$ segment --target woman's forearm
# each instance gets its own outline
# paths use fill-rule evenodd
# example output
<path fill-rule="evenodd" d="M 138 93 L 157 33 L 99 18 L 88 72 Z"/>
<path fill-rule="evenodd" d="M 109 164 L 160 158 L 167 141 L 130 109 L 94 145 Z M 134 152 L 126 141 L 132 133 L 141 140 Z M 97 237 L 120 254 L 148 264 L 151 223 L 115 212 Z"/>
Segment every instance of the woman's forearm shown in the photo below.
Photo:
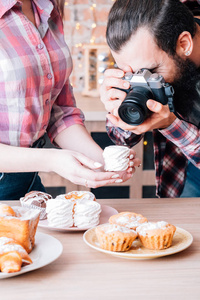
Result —
<path fill-rule="evenodd" d="M 51 168 L 49 163 L 48 162 L 52 155 L 51 153 L 52 149 L 43 149 L 29 148 L 17 147 L 8 145 L 0 144 L 0 172 L 10 173 L 11 172 L 34 172 L 38 171 L 49 172 Z"/>
<path fill-rule="evenodd" d="M 103 157 L 102 155 L 103 151 L 101 148 L 92 138 L 85 127 L 81 125 L 75 125 L 71 126 L 62 131 L 56 138 L 55 141 L 62 149 L 68 149 L 70 150 L 79 152 L 96 161 L 103 164 Z"/>

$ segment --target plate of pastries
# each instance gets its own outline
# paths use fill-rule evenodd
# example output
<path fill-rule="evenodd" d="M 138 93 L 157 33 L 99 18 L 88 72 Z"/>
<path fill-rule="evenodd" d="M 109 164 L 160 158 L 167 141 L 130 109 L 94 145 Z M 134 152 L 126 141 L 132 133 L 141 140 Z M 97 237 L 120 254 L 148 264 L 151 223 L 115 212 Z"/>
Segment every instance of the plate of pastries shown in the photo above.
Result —
<path fill-rule="evenodd" d="M 37 210 L 20 206 L 10 206 L 6 204 L 0 203 L 0 275 L 0 279 L 2 279 L 22 274 L 42 267 L 50 263 L 56 259 L 61 255 L 63 249 L 62 245 L 58 240 L 51 236 L 43 233 L 37 232 L 37 229 L 40 216 L 40 212 Z"/>
<path fill-rule="evenodd" d="M 99 225 L 86 231 L 83 236 L 83 239 L 87 245 L 96 250 L 122 258 L 131 259 L 151 259 L 169 255 L 177 253 L 189 247 L 193 241 L 192 235 L 187 231 L 181 228 L 175 226 L 165 221 L 148 221 L 148 219 L 142 215 L 138 213 L 126 211 L 114 215 L 109 218 L 109 222 L 104 224 Z"/>
<path fill-rule="evenodd" d="M 40 210 L 40 218 L 38 226 L 51 230 L 60 231 L 83 231 L 95 226 L 106 223 L 111 215 L 118 213 L 117 210 L 109 206 L 103 205 L 97 202 L 95 195 L 91 192 L 87 191 L 74 191 L 64 194 L 59 195 L 55 198 L 52 198 L 52 196 L 46 193 L 36 191 L 32 191 L 20 199 L 21 205 L 24 207 L 34 208 Z"/>

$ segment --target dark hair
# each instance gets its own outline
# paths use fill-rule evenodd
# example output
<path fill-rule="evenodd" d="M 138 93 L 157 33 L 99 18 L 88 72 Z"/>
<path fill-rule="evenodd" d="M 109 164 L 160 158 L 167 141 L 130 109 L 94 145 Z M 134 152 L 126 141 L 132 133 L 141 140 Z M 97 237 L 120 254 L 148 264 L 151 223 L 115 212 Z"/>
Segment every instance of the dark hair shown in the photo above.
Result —
<path fill-rule="evenodd" d="M 128 42 L 132 35 L 134 35 L 139 28 L 146 27 L 152 35 L 159 48 L 171 55 L 174 56 L 176 52 L 176 46 L 179 35 L 184 31 L 189 31 L 192 37 L 195 35 L 196 27 L 193 15 L 185 5 L 178 0 L 116 0 L 109 13 L 106 34 L 107 42 L 109 46 L 113 51 L 118 52 Z"/>
<path fill-rule="evenodd" d="M 55 0 L 56 3 L 58 7 L 58 9 L 62 18 L 64 17 L 64 7 L 65 1 L 63 0 Z"/>
<path fill-rule="evenodd" d="M 184 5 L 186 5 L 193 14 L 195 16 L 199 16 L 200 14 L 200 1 L 191 1 L 187 0 L 189 1 L 184 1 Z"/>

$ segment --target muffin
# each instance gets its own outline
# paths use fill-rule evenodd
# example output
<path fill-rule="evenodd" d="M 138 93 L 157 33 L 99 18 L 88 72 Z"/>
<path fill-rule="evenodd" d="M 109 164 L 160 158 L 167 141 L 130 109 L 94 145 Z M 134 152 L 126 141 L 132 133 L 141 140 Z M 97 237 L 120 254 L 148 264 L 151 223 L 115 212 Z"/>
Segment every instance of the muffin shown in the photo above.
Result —
<path fill-rule="evenodd" d="M 19 199 L 22 206 L 29 208 L 36 209 L 40 211 L 40 220 L 46 219 L 47 218 L 46 209 L 46 204 L 49 199 L 52 199 L 52 196 L 46 193 L 38 191 L 32 191 L 28 193 L 23 197 Z"/>
<path fill-rule="evenodd" d="M 104 164 L 105 164 L 104 167 L 105 171 L 123 171 L 128 169 L 129 163 L 130 150 L 128 147 L 124 146 L 113 145 L 105 148 L 103 152 Z"/>
<path fill-rule="evenodd" d="M 109 223 L 111 224 L 115 224 L 121 226 L 126 227 L 130 229 L 136 230 L 137 227 L 144 223 L 148 222 L 148 220 L 140 214 L 135 213 L 131 212 L 121 212 L 121 213 L 114 215 L 109 218 Z"/>
<path fill-rule="evenodd" d="M 130 248 L 133 242 L 137 237 L 137 233 L 133 230 L 113 224 L 104 224 L 95 228 L 96 235 L 102 249 L 118 252 L 121 251 L 128 251 Z"/>
<path fill-rule="evenodd" d="M 150 249 L 156 250 L 160 250 L 168 248 L 172 245 L 173 236 L 176 230 L 176 227 L 164 221 L 161 221 L 157 222 L 151 222 L 144 224 L 143 224 L 138 227 L 137 227 L 136 231 L 141 242 L 144 247 Z"/>

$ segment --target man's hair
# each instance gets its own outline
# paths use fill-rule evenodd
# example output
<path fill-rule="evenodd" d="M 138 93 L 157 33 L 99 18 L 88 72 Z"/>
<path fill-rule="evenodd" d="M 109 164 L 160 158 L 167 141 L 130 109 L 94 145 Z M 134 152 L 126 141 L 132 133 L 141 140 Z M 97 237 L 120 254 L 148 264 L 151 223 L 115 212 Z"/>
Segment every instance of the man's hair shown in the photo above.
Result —
<path fill-rule="evenodd" d="M 116 0 L 109 13 L 106 34 L 107 42 L 110 48 L 115 52 L 119 52 L 136 32 L 140 28 L 147 28 L 152 35 L 159 48 L 160 48 L 170 55 L 174 56 L 176 52 L 176 46 L 179 35 L 184 31 L 188 31 L 193 38 L 196 31 L 196 27 L 193 15 L 187 7 L 178 0 Z"/>

